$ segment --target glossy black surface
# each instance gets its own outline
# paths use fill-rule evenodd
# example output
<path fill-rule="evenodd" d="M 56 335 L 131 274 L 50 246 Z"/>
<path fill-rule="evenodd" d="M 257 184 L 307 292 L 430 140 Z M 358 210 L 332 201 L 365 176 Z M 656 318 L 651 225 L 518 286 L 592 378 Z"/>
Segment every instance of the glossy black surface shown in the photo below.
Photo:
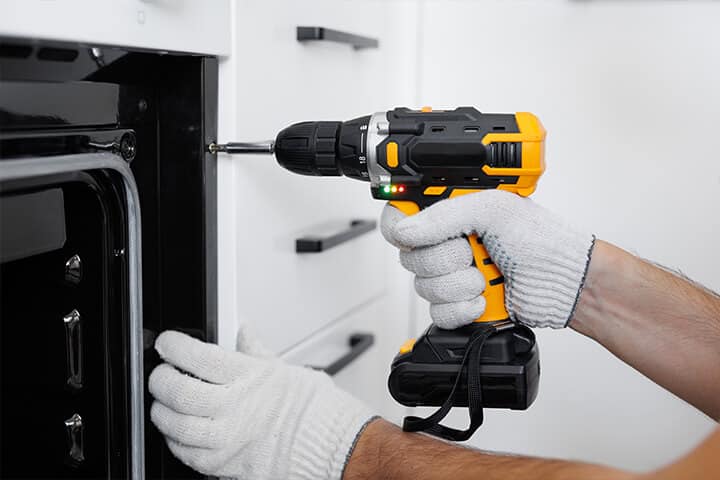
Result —
<path fill-rule="evenodd" d="M 96 51 L 102 55 L 98 56 L 93 53 L 91 46 L 59 42 L 28 40 L 0 37 L 0 77 L 7 79 L 21 79 L 25 81 L 61 82 L 82 80 L 107 65 L 130 53 L 129 51 L 119 48 L 102 47 Z"/>
<path fill-rule="evenodd" d="M 106 151 L 122 154 L 129 160 L 138 185 L 142 212 L 143 288 L 143 312 L 147 341 L 144 360 L 145 382 L 149 373 L 159 360 L 152 347 L 152 338 L 165 329 L 182 329 L 212 341 L 216 334 L 216 179 L 215 160 L 204 147 L 216 139 L 217 93 L 217 60 L 209 57 L 138 52 L 109 48 L 93 51 L 89 46 L 52 42 L 26 42 L 0 38 L 0 169 L 4 160 L 28 158 L 41 155 Z M 162 438 L 149 421 L 150 396 L 146 393 L 146 478 L 202 478 L 171 456 Z M 25 455 L 29 466 L 44 456 L 36 450 Z M 124 367 L 111 373 L 114 379 L 125 374 Z M 1 453 L 5 457 L 4 438 Z M 113 343 L 109 348 L 123 348 Z"/>
<path fill-rule="evenodd" d="M 89 129 L 43 129 L 45 130 L 22 131 L 0 131 L 0 151 L 3 158 L 28 158 L 53 155 L 64 155 L 82 153 L 107 152 L 118 154 L 124 157 L 126 161 L 133 161 L 137 151 L 137 139 L 134 130 L 123 129 L 93 130 Z"/>
<path fill-rule="evenodd" d="M 66 224 L 64 209 L 64 196 L 61 188 L 51 188 L 42 191 L 3 196 L 0 205 L 0 222 L 4 228 L 0 228 L 0 263 L 10 262 L 45 253 L 62 248 L 67 239 Z"/>
<path fill-rule="evenodd" d="M 98 128 L 103 126 L 114 127 L 119 123 L 118 106 L 120 102 L 120 86 L 112 84 L 73 82 L 63 83 L 34 82 L 30 81 L 21 82 L 4 81 L 0 86 L 0 130 L 4 132 L 11 131 L 32 129 L 92 126 Z"/>

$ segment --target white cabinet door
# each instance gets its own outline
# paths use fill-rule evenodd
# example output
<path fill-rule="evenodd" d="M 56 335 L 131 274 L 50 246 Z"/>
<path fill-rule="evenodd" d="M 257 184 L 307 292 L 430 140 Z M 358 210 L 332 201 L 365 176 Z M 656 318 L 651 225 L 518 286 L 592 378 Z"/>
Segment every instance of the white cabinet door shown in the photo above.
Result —
<path fill-rule="evenodd" d="M 321 254 L 297 255 L 294 250 L 295 238 L 325 230 L 325 223 L 346 224 L 355 219 L 377 219 L 383 203 L 371 199 L 369 184 L 345 178 L 305 177 L 285 171 L 271 156 L 245 156 L 232 159 L 221 155 L 219 159 L 221 221 L 220 280 L 232 282 L 232 289 L 221 283 L 221 343 L 228 343 L 238 321 L 252 323 L 262 340 L 276 352 L 284 351 L 384 291 L 392 257 L 377 230 Z M 294 122 L 309 120 L 347 120 L 405 103 L 410 98 L 413 71 L 407 67 L 413 56 L 402 55 L 408 37 L 401 31 L 402 21 L 392 15 L 403 3 L 391 7 L 382 2 L 317 0 L 313 1 L 241 1 L 236 4 L 233 53 L 221 69 L 221 102 L 232 102 L 232 107 L 222 106 L 220 121 L 221 140 L 248 140 L 274 137 L 280 129 Z M 296 26 L 320 26 L 377 38 L 381 44 L 378 49 L 356 50 L 347 45 L 327 42 L 299 43 L 296 39 Z M 235 122 L 232 130 L 222 126 L 226 121 Z M 232 242 L 226 231 L 231 229 Z"/>
<path fill-rule="evenodd" d="M 238 133 L 245 138 L 265 138 L 291 123 L 310 119 L 325 120 L 346 120 L 403 104 L 414 100 L 415 74 L 414 68 L 413 19 L 406 14 L 412 8 L 405 2 L 346 0 L 291 0 L 275 1 L 242 0 L 237 2 L 232 56 L 236 60 Z M 324 41 L 301 43 L 296 40 L 296 26 L 319 26 L 379 39 L 379 48 L 356 50 L 349 45 Z"/>
<path fill-rule="evenodd" d="M 286 353 L 283 358 L 292 363 L 301 365 L 324 366 L 329 365 L 350 352 L 352 348 L 349 343 L 353 335 L 373 336 L 374 344 L 333 376 L 337 385 L 362 400 L 386 419 L 399 423 L 408 410 L 393 400 L 388 391 L 387 382 L 391 363 L 399 348 L 406 338 L 406 324 L 392 316 L 390 304 L 393 300 L 387 296 L 383 296 L 351 313 L 341 320 L 332 324 L 316 335 Z"/>

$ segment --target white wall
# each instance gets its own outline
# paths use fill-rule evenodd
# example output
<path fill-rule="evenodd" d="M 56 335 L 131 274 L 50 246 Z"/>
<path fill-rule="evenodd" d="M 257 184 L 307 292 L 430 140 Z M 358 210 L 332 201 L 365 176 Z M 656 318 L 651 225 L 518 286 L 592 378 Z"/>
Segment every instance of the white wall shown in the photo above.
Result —
<path fill-rule="evenodd" d="M 537 114 L 548 129 L 547 170 L 534 197 L 538 202 L 630 251 L 680 270 L 715 290 L 720 290 L 720 256 L 716 248 L 720 227 L 720 154 L 718 150 L 720 63 L 720 4 L 713 2 L 649 1 L 429 1 L 420 3 L 421 29 L 419 104 L 437 106 L 473 105 L 487 112 L 531 111 Z M 711 421 L 680 400 L 655 385 L 592 342 L 571 331 L 538 331 L 542 362 L 541 390 L 538 399 L 528 412 L 491 412 L 473 444 L 489 449 L 590 460 L 636 469 L 659 466 L 688 450 L 714 426 Z M 419 306 L 420 323 L 427 322 L 426 305 Z M 456 420 L 466 422 L 465 411 Z"/>

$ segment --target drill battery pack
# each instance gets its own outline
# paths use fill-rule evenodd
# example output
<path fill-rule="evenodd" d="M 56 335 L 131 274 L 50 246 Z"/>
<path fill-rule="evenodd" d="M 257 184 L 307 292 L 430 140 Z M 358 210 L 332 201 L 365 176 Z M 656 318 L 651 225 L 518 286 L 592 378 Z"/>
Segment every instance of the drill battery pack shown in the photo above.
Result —
<path fill-rule="evenodd" d="M 459 373 L 462 368 L 462 374 L 455 393 L 452 407 L 468 407 L 468 395 L 467 366 L 462 365 L 469 339 L 478 328 L 483 328 L 483 323 L 474 323 L 456 330 L 446 330 L 433 326 L 429 327 L 415 343 L 406 347 L 394 358 L 388 382 L 391 394 L 396 401 L 407 406 L 442 406 L 453 390 Z M 528 328 L 517 324 L 490 335 L 486 340 L 478 357 L 483 408 L 527 409 L 537 397 L 540 370 L 538 349 L 533 332 Z"/>

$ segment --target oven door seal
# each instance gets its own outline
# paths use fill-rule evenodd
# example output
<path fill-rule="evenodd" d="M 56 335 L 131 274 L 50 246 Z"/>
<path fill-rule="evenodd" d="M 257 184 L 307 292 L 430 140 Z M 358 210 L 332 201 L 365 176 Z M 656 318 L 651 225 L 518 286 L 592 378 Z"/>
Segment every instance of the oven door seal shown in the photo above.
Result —
<path fill-rule="evenodd" d="M 110 153 L 89 153 L 81 154 L 42 157 L 16 160 L 4 160 L 0 165 L 0 181 L 6 181 L 85 170 L 113 170 L 122 176 L 125 188 L 128 216 L 128 250 L 129 312 L 130 380 L 130 478 L 134 480 L 144 480 L 144 421 L 143 398 L 143 342 L 141 252 L 141 215 L 138 191 L 134 177 L 129 166 L 120 156 Z"/>

